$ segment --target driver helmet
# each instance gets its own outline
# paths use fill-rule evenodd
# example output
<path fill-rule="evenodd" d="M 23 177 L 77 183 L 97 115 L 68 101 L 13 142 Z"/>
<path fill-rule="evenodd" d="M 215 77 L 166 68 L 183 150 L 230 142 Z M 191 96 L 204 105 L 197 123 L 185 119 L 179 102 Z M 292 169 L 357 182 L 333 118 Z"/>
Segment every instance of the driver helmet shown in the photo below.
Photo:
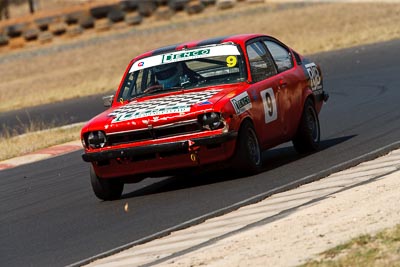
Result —
<path fill-rule="evenodd" d="M 180 77 L 182 74 L 182 67 L 180 64 L 176 63 L 171 63 L 169 64 L 161 65 L 154 67 L 155 75 L 159 83 L 160 84 L 165 88 L 170 88 L 176 86 L 181 83 L 180 82 Z"/>

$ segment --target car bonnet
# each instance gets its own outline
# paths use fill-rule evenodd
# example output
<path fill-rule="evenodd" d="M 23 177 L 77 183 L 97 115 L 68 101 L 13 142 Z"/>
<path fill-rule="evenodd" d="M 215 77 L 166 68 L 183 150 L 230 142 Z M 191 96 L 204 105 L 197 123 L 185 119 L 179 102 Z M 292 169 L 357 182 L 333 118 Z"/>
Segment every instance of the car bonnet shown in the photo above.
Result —
<path fill-rule="evenodd" d="M 161 95 L 158 97 L 145 97 L 137 99 L 124 105 L 109 109 L 91 120 L 90 124 L 88 128 L 92 130 L 103 130 L 107 133 L 111 133 L 135 130 L 149 127 L 149 125 L 155 127 L 180 121 L 189 120 L 202 113 L 214 110 L 214 105 L 228 93 L 238 86 L 230 85 L 228 86 L 191 91 L 183 93 L 177 93 L 166 95 Z"/>

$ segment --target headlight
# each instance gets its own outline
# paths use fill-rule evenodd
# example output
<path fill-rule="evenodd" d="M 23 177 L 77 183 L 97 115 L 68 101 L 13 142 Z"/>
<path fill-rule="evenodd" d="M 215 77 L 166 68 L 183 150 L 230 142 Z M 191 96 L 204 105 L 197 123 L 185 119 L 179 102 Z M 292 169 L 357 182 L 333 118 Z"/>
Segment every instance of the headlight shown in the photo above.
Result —
<path fill-rule="evenodd" d="M 221 117 L 220 113 L 212 112 L 210 113 L 206 113 L 202 115 L 200 115 L 199 120 L 203 127 L 204 128 L 208 130 L 213 130 L 221 128 L 225 126 L 225 122 L 223 118 Z"/>
<path fill-rule="evenodd" d="M 94 148 L 101 148 L 105 146 L 106 141 L 106 137 L 104 132 L 100 131 L 96 131 L 94 132 L 90 132 L 87 139 L 89 147 Z"/>

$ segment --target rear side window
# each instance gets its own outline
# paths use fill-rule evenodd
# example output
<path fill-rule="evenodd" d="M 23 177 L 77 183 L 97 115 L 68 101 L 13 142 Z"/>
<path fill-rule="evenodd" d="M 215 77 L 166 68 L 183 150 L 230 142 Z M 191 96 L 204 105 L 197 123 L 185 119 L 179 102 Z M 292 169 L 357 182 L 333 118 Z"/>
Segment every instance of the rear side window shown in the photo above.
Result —
<path fill-rule="evenodd" d="M 278 72 L 282 72 L 289 69 L 293 67 L 293 63 L 291 55 L 289 50 L 279 44 L 272 41 L 267 40 L 263 42 L 265 43 L 265 44 L 268 48 L 277 66 L 278 70 Z"/>
<path fill-rule="evenodd" d="M 302 61 L 300 55 L 297 53 L 293 51 L 294 56 L 296 61 L 298 65 L 302 65 Z"/>
<path fill-rule="evenodd" d="M 253 82 L 257 82 L 263 80 L 276 74 L 276 72 L 274 64 L 264 45 L 260 42 L 255 42 L 247 45 L 247 52 L 249 60 L 251 73 Z"/>

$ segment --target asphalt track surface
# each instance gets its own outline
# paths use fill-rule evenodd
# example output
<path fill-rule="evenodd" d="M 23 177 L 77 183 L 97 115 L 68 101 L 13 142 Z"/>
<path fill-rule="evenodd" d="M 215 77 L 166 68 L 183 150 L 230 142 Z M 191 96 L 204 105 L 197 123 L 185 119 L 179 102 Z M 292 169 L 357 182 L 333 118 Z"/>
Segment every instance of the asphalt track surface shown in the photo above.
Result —
<path fill-rule="evenodd" d="M 323 66 L 325 85 L 331 96 L 320 115 L 322 135 L 322 148 L 319 152 L 302 157 L 297 154 L 289 143 L 263 153 L 265 169 L 262 173 L 249 177 L 238 177 L 231 173 L 217 172 L 191 177 L 168 177 L 146 180 L 125 187 L 123 199 L 111 202 L 100 202 L 92 192 L 89 180 L 89 166 L 81 160 L 81 151 L 0 172 L 0 266 L 64 266 L 78 262 L 129 243 L 144 241 L 167 233 L 166 229 L 172 229 L 198 223 L 208 217 L 223 213 L 238 207 L 245 200 L 257 201 L 256 196 L 266 197 L 264 193 L 282 187 L 286 190 L 297 186 L 296 181 L 313 180 L 321 178 L 330 173 L 349 166 L 365 159 L 361 155 L 372 157 L 385 152 L 369 153 L 383 147 L 387 150 L 398 148 L 400 132 L 400 82 L 399 76 L 400 40 L 316 55 L 311 57 Z M 129 212 L 124 211 L 125 202 L 129 204 Z"/>
<path fill-rule="evenodd" d="M 32 125 L 41 125 L 51 127 L 56 127 L 80 122 L 87 121 L 96 115 L 105 110 L 102 99 L 102 95 L 95 95 L 69 100 L 62 102 L 48 104 L 0 113 L 0 133 L 11 129 L 20 133 L 24 133 L 25 129 Z M 111 95 L 114 92 L 110 92 Z"/>

